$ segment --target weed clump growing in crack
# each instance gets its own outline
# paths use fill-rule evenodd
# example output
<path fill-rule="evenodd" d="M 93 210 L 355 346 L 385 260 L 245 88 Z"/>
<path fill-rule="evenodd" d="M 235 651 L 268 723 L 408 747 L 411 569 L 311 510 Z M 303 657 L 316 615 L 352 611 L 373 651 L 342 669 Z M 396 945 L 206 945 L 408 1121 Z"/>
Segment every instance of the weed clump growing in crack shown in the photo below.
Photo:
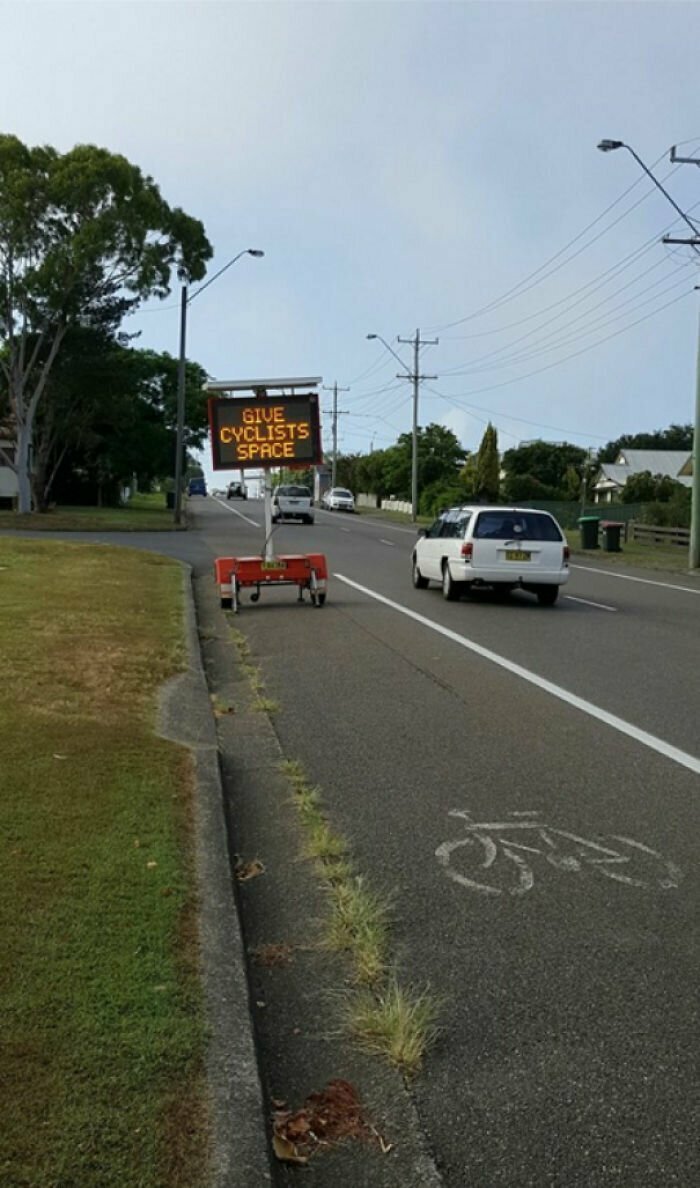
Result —
<path fill-rule="evenodd" d="M 384 1055 L 390 1062 L 409 1075 L 414 1075 L 420 1068 L 425 1051 L 437 1035 L 437 1020 L 440 1003 L 426 991 L 416 992 L 401 987 L 394 975 L 383 988 L 373 991 L 363 990 L 348 999 L 345 1006 L 347 1026 L 366 1050 Z"/>
<path fill-rule="evenodd" d="M 366 881 L 354 871 L 346 839 L 334 831 L 323 811 L 320 788 L 309 783 L 300 762 L 285 759 L 280 766 L 289 783 L 305 834 L 304 855 L 314 861 L 328 892 L 330 912 L 327 928 L 327 943 L 331 948 L 349 953 L 360 988 L 351 992 L 346 1000 L 345 1024 L 365 1048 L 381 1054 L 409 1076 L 417 1071 L 427 1048 L 435 1037 L 439 1003 L 426 991 L 417 992 L 400 986 L 395 974 L 389 975 L 389 939 L 392 904 L 388 899 L 367 886 Z"/>

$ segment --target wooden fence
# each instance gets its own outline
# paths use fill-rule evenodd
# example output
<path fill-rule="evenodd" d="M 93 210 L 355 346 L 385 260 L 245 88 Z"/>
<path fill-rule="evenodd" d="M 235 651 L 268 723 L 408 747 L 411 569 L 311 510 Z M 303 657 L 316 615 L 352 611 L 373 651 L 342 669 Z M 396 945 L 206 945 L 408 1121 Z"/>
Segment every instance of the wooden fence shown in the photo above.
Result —
<path fill-rule="evenodd" d="M 688 548 L 690 541 L 690 530 L 686 528 L 672 527 L 666 527 L 644 524 L 637 521 L 631 521 L 628 526 L 628 538 L 635 542 L 654 545 L 665 544 L 675 545 Z"/>

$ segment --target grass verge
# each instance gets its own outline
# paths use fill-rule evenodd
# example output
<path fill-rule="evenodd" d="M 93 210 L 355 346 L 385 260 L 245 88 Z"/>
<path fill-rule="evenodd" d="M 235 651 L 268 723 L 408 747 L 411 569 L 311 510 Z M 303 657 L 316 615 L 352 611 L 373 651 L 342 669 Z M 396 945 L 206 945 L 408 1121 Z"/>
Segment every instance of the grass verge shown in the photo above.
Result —
<path fill-rule="evenodd" d="M 189 848 L 192 775 L 188 753 L 154 735 L 156 691 L 163 680 L 182 666 L 181 571 L 176 563 L 148 554 L 68 543 L 0 538 L 0 652 L 4 662 L 0 689 L 0 739 L 6 776 L 0 800 L 0 829 L 6 844 L 0 888 L 0 991 L 5 1012 L 0 1047 L 4 1105 L 0 1141 L 0 1184 L 43 1186 L 191 1188 L 202 1183 L 206 1125 L 203 1066 L 203 1007 L 200 993 L 193 882 Z"/>
<path fill-rule="evenodd" d="M 123 507 L 57 507 L 43 514 L 35 513 L 20 515 L 12 511 L 0 510 L 0 529 L 10 530 L 67 531 L 124 531 L 128 532 L 169 531 L 176 530 L 173 520 L 173 511 L 166 508 L 164 494 L 146 494 L 135 496 Z"/>
<path fill-rule="evenodd" d="M 596 550 L 582 549 L 580 543 L 580 534 L 578 530 L 567 530 L 566 535 L 574 554 L 590 560 L 594 560 L 617 567 L 629 566 L 667 572 L 688 573 L 688 549 L 677 546 L 642 544 L 636 541 L 622 542 L 621 547 L 622 551 L 618 553 L 607 553 L 600 548 Z"/>

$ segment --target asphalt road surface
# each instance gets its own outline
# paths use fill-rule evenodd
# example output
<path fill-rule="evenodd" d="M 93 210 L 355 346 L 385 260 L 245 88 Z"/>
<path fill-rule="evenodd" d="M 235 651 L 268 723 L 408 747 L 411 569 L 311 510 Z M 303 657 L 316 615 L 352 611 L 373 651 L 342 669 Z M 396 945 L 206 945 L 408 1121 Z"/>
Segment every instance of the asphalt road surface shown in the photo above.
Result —
<path fill-rule="evenodd" d="M 395 953 L 402 981 L 429 986 L 443 997 L 442 1032 L 412 1090 L 430 1149 L 449 1188 L 542 1185 L 646 1188 L 700 1183 L 698 1128 L 698 815 L 700 784 L 700 583 L 690 577 L 575 563 L 570 582 L 553 609 L 520 592 L 505 600 L 484 594 L 447 604 L 438 589 L 414 590 L 409 577 L 413 530 L 371 518 L 316 511 L 315 526 L 286 524 L 275 531 L 276 552 L 325 551 L 331 575 L 325 608 L 297 604 L 292 589 L 265 590 L 256 606 L 245 593 L 237 625 L 248 635 L 269 695 L 281 703 L 274 724 L 286 753 L 301 760 L 371 883 L 395 895 Z M 194 532 L 127 542 L 174 552 L 204 572 L 214 556 L 259 553 L 262 546 L 262 503 L 189 500 Z"/>
<path fill-rule="evenodd" d="M 437 588 L 417 592 L 410 584 L 411 528 L 317 510 L 315 526 L 283 525 L 275 533 L 276 552 L 324 551 L 332 574 L 326 607 L 298 606 L 290 589 L 266 591 L 254 607 L 244 593 L 239 623 L 262 662 L 268 693 L 282 705 L 275 725 L 287 753 L 299 758 L 320 786 L 336 825 L 351 838 L 360 869 L 396 897 L 396 952 L 402 978 L 419 986 L 428 983 L 444 997 L 442 1034 L 413 1089 L 421 1120 L 447 1185 L 689 1185 L 698 1182 L 698 795 L 700 791 L 700 585 L 689 577 L 576 565 L 558 606 L 545 609 L 524 593 L 503 601 L 487 594 L 447 604 Z M 208 501 L 194 505 L 198 539 L 218 555 L 260 552 L 263 504 Z"/>

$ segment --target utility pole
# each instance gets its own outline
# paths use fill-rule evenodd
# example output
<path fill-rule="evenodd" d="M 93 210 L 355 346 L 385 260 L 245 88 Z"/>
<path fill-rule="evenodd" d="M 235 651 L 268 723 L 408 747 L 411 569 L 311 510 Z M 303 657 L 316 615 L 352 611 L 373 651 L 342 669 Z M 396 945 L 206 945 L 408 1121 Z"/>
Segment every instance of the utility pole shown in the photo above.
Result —
<path fill-rule="evenodd" d="M 399 377 L 411 380 L 413 384 L 412 458 L 411 505 L 412 503 L 411 520 L 415 523 L 417 518 L 418 496 L 418 420 L 419 386 L 421 381 L 428 379 L 436 380 L 437 376 L 421 375 L 419 371 L 419 359 L 420 347 L 424 345 L 438 345 L 440 339 L 421 340 L 419 330 L 417 328 L 414 339 L 405 339 L 398 337 L 397 342 L 405 344 L 411 344 L 414 348 L 414 361 L 413 372 Z"/>
<path fill-rule="evenodd" d="M 349 387 L 339 387 L 337 381 L 331 386 L 324 386 L 324 390 L 333 391 L 332 424 L 332 459 L 331 482 L 331 488 L 336 487 L 337 453 L 337 421 L 339 415 L 347 415 L 349 410 L 338 410 L 337 405 L 338 399 L 338 391 L 345 392 L 350 391 Z"/>
<path fill-rule="evenodd" d="M 689 558 L 689 568 L 692 570 L 700 568 L 700 322 L 699 320 L 696 363 L 695 408 L 692 459 L 691 516 Z M 691 238 L 681 239 L 664 236 L 663 243 L 681 243 L 693 248 L 700 255 L 700 237 L 695 226 L 687 217 L 683 216 L 685 221 L 694 232 Z M 700 160 L 693 158 L 677 157 L 674 145 L 670 153 L 670 162 L 676 164 L 693 164 L 700 167 Z"/>

